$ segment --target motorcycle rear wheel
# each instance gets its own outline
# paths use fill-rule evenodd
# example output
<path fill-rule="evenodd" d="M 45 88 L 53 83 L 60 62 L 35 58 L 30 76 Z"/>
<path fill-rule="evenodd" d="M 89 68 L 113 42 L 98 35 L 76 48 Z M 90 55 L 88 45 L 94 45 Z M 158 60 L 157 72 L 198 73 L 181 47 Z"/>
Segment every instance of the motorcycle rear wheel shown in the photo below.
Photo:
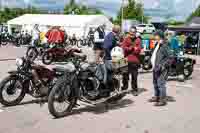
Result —
<path fill-rule="evenodd" d="M 25 89 L 23 89 L 23 86 L 19 80 L 18 81 L 16 77 L 9 76 L 5 78 L 0 84 L 0 103 L 6 106 L 15 106 L 19 104 L 24 98 L 26 93 Z M 19 95 L 16 99 L 10 101 L 6 100 L 4 96 L 3 97 L 3 93 L 7 84 L 8 83 L 12 81 L 15 81 L 15 83 L 13 87 L 16 87 L 16 84 L 17 82 L 19 87 L 21 87 L 17 89 L 21 90 L 20 94 Z M 14 95 L 14 94 L 17 90 L 13 88 L 13 90 L 11 87 L 9 91 L 8 89 L 12 86 L 8 86 L 6 91 L 7 95 L 12 96 L 10 95 Z M 14 84 L 9 84 L 12 85 Z"/>
<path fill-rule="evenodd" d="M 68 85 L 66 85 L 65 81 L 66 82 L 64 78 L 60 78 L 62 79 L 59 79 L 54 87 L 51 92 L 48 99 L 48 107 L 49 111 L 55 118 L 59 118 L 64 117 L 70 115 L 71 112 L 77 101 L 77 98 L 73 97 L 72 93 L 73 93 L 70 89 L 70 84 Z M 55 102 L 58 102 L 58 104 L 68 104 L 62 111 L 57 110 L 56 105 L 55 107 Z M 64 105 L 60 105 L 62 106 Z M 68 88 L 65 88 L 66 87 Z"/>
<path fill-rule="evenodd" d="M 1 42 L 1 45 L 4 46 L 8 45 L 8 42 Z"/>

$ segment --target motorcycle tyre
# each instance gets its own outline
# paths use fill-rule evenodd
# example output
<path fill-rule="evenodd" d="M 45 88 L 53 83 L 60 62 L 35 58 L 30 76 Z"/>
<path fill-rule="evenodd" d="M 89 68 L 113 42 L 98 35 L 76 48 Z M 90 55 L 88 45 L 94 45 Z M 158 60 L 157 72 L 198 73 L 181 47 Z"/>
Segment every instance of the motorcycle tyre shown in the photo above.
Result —
<path fill-rule="evenodd" d="M 4 99 L 2 95 L 2 94 L 5 84 L 9 82 L 9 81 L 15 79 L 13 78 L 17 78 L 18 77 L 9 76 L 5 78 L 1 81 L 0 86 L 0 103 L 6 106 L 15 106 L 19 104 L 24 98 L 26 94 L 26 90 L 22 88 L 22 89 L 21 93 L 17 99 L 11 102 L 9 102 L 5 100 Z"/>
<path fill-rule="evenodd" d="M 69 102 L 69 106 L 67 108 L 64 112 L 57 112 L 54 107 L 54 96 L 59 89 L 60 91 L 60 86 L 62 86 L 66 79 L 62 78 L 58 81 L 57 82 L 53 89 L 52 89 L 48 99 L 48 107 L 50 114 L 54 116 L 56 118 L 66 117 L 67 116 L 71 114 L 73 108 L 76 104 L 77 103 L 77 99 L 76 97 L 72 97 L 71 101 Z"/>

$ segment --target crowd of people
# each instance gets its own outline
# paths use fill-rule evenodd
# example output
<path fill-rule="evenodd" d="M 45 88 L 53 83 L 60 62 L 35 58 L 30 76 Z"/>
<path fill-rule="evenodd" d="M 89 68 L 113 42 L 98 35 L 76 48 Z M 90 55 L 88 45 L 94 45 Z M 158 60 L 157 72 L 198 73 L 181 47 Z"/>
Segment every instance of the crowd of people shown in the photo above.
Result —
<path fill-rule="evenodd" d="M 114 26 L 112 32 L 111 32 L 106 35 L 104 31 L 102 30 L 103 28 L 99 30 L 101 31 L 97 31 L 99 34 L 95 36 L 95 45 L 94 50 L 96 54 L 96 61 L 99 62 L 103 60 L 105 64 L 107 71 L 108 76 L 106 83 L 107 88 L 111 88 L 109 85 L 110 81 L 111 82 L 109 77 L 112 77 L 112 61 L 111 52 L 114 47 L 119 46 L 123 49 L 124 53 L 125 56 L 128 62 L 128 70 L 127 72 L 123 74 L 123 85 L 122 89 L 125 90 L 129 88 L 129 80 L 130 80 L 129 76 L 131 75 L 131 84 L 130 88 L 132 88 L 133 93 L 136 97 L 138 94 L 138 70 L 140 66 L 140 58 L 139 58 L 142 48 L 142 42 L 141 38 L 137 35 L 137 30 L 134 26 L 130 29 L 128 34 L 120 41 L 120 26 L 115 25 L 117 26 Z M 154 96 L 148 101 L 151 102 L 155 102 L 155 106 L 165 106 L 167 103 L 167 91 L 166 86 L 167 74 L 169 66 L 169 65 L 172 61 L 173 53 L 171 48 L 170 47 L 171 43 L 168 40 L 166 34 L 162 31 L 158 31 L 154 33 L 154 38 L 156 42 L 156 45 L 153 51 L 153 54 L 151 60 L 153 67 L 153 72 Z"/>
<path fill-rule="evenodd" d="M 142 43 L 141 36 L 138 35 L 136 27 L 132 27 L 126 35 L 121 39 L 121 26 L 115 25 L 110 33 L 106 33 L 105 29 L 106 27 L 105 25 L 99 26 L 94 32 L 91 28 L 88 35 L 94 41 L 94 45 L 93 49 L 96 57 L 95 60 L 97 64 L 102 62 L 105 64 L 105 68 L 107 76 L 103 81 L 105 86 L 108 90 L 111 88 L 112 82 L 112 59 L 111 52 L 114 47 L 119 46 L 123 49 L 124 55 L 128 62 L 128 71 L 125 73 L 123 73 L 123 82 L 122 80 L 123 85 L 122 90 L 127 90 L 129 87 L 129 83 L 130 79 L 129 77 L 131 74 L 131 86 L 133 94 L 136 96 L 138 95 L 138 70 L 140 66 L 140 54 L 142 50 Z M 170 41 L 168 37 L 165 33 L 161 31 L 154 32 L 154 38 L 156 42 L 156 45 L 153 51 L 151 62 L 153 66 L 153 74 L 154 96 L 148 102 L 155 102 L 155 106 L 163 106 L 167 104 L 167 93 L 166 84 L 168 68 L 171 60 L 174 54 L 170 51 L 172 50 L 176 51 L 177 49 L 175 44 L 176 40 L 170 39 Z M 56 43 L 58 46 L 64 42 L 65 38 L 65 32 L 59 27 L 55 26 L 50 29 L 45 35 L 49 43 Z M 39 34 L 40 32 L 36 24 L 33 31 L 33 39 L 32 44 L 34 45 L 39 38 Z M 110 95 L 109 90 L 107 95 Z"/>
<path fill-rule="evenodd" d="M 88 38 L 92 40 L 94 44 L 93 50 L 94 50 L 96 56 L 95 60 L 97 64 L 102 62 L 105 64 L 105 68 L 107 75 L 106 79 L 103 81 L 107 89 L 111 88 L 112 82 L 112 59 L 111 52 L 113 48 L 117 46 L 122 48 L 124 52 L 124 55 L 127 60 L 128 64 L 128 71 L 125 73 L 123 73 L 123 82 L 122 80 L 123 85 L 122 90 L 127 90 L 129 87 L 129 83 L 130 79 L 129 77 L 131 74 L 131 84 L 130 88 L 132 88 L 133 93 L 136 97 L 138 94 L 138 70 L 140 66 L 140 54 L 142 50 L 142 40 L 141 36 L 137 32 L 136 27 L 131 27 L 129 31 L 125 36 L 121 37 L 121 27 L 117 25 L 114 25 L 110 33 L 106 33 L 105 29 L 107 25 L 100 25 L 96 30 L 90 29 L 88 34 Z M 166 34 L 162 31 L 158 31 L 154 33 L 154 37 L 156 44 L 153 50 L 151 61 L 153 68 L 153 74 L 154 96 L 148 102 L 155 102 L 155 106 L 163 106 L 167 104 L 167 93 L 166 84 L 168 68 L 172 57 L 174 54 L 170 51 L 172 50 L 178 53 L 179 49 L 179 45 L 176 39 L 173 34 Z M 47 40 L 48 44 L 55 44 L 59 47 L 63 47 L 62 45 L 66 39 L 66 34 L 64 30 L 57 26 L 52 26 L 44 36 Z M 40 31 L 37 24 L 33 29 L 31 34 L 32 38 L 31 45 L 34 46 L 38 44 L 38 40 L 40 40 Z M 73 35 L 72 39 L 76 39 L 76 35 Z M 170 35 L 170 39 L 169 36 Z"/>

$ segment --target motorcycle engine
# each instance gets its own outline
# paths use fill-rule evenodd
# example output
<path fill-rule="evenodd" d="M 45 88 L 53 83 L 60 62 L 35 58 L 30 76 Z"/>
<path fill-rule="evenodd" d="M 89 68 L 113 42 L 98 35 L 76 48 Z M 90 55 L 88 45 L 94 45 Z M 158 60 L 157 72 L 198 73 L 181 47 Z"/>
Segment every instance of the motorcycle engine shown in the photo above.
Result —
<path fill-rule="evenodd" d="M 84 84 L 85 90 L 85 94 L 84 94 L 87 99 L 90 100 L 96 100 L 99 95 L 100 91 L 99 93 L 99 89 L 100 83 L 98 79 L 94 77 L 91 77 L 87 79 Z"/>

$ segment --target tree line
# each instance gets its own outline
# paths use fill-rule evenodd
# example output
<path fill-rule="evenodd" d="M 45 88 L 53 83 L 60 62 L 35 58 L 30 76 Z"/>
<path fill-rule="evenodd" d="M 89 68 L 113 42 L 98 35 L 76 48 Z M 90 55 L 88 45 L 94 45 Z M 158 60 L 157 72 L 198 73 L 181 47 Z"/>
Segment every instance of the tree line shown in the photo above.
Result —
<path fill-rule="evenodd" d="M 111 20 L 115 23 L 117 24 L 121 24 L 122 13 L 123 11 L 123 18 L 126 19 L 132 19 L 136 20 L 140 22 L 144 22 L 144 23 L 148 22 L 148 17 L 144 15 L 144 11 L 143 6 L 141 3 L 136 2 L 136 0 L 128 0 L 128 4 L 126 4 L 123 8 L 121 7 L 115 19 L 112 18 Z M 24 14 L 29 14 L 27 13 L 36 14 L 45 14 L 50 13 L 46 10 L 47 11 L 34 7 L 29 7 L 24 9 L 20 8 L 9 8 L 7 7 L 2 10 L 0 10 L 0 23 L 5 23 L 9 20 L 15 18 Z M 81 5 L 76 3 L 75 0 L 70 0 L 70 2 L 69 3 L 65 5 L 63 13 L 66 14 L 71 14 L 86 15 L 103 14 L 103 12 L 99 9 L 93 7 L 89 7 L 85 5 Z M 190 21 L 193 17 L 198 16 L 200 16 L 200 5 L 187 19 L 187 21 Z M 54 13 L 56 13 L 55 11 Z"/>

